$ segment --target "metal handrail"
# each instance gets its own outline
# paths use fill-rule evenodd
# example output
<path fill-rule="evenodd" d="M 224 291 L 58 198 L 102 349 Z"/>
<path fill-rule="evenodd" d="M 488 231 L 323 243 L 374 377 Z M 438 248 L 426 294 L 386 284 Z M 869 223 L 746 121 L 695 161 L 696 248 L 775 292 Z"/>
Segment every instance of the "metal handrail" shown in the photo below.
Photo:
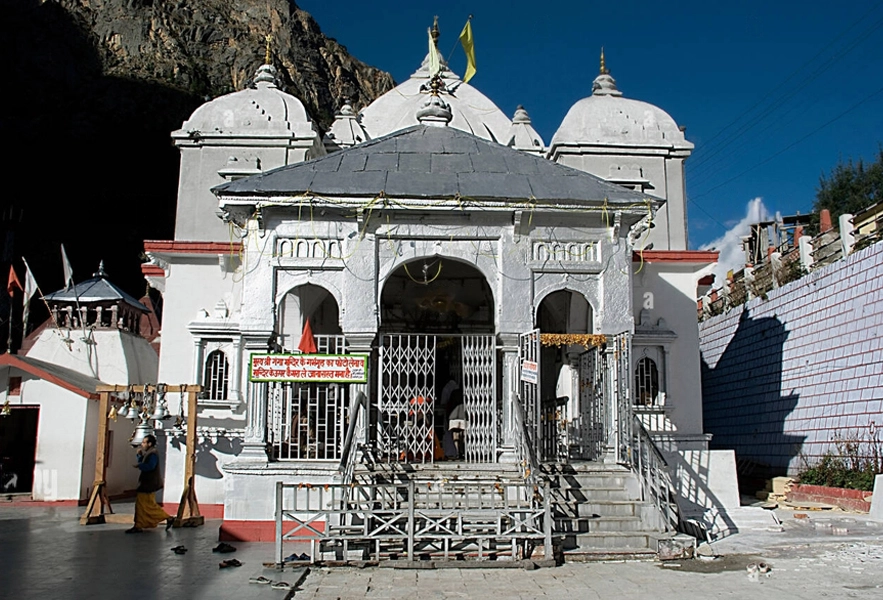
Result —
<path fill-rule="evenodd" d="M 515 401 L 513 404 L 515 408 L 514 413 L 515 427 L 517 439 L 516 446 L 518 453 L 522 470 L 522 475 L 533 487 L 537 487 L 537 476 L 540 471 L 539 462 L 536 455 L 536 450 L 530 435 L 529 429 L 525 421 L 525 417 L 520 395 L 516 395 Z"/>
<path fill-rule="evenodd" d="M 359 418 L 362 410 L 366 410 L 367 398 L 363 392 L 359 392 L 354 399 L 349 412 L 349 421 L 342 449 L 342 453 L 341 460 L 338 467 L 341 483 L 346 486 L 344 490 L 349 490 L 354 479 L 355 467 L 358 447 L 353 445 L 353 441 Z M 349 494 L 345 491 L 341 499 L 343 509 L 350 500 Z"/>
<path fill-rule="evenodd" d="M 678 495 L 673 483 L 667 462 L 638 415 L 634 415 L 631 455 L 632 453 L 631 468 L 639 477 L 641 484 L 643 500 L 651 501 L 662 516 L 665 531 L 677 531 L 680 523 L 680 515 L 677 499 Z"/>

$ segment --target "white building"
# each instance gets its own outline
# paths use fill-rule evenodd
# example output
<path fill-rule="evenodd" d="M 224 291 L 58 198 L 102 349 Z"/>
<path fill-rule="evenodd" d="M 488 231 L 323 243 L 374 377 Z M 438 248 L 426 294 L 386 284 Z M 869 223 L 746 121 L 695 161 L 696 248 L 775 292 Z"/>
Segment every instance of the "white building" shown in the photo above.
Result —
<path fill-rule="evenodd" d="M 165 295 L 159 381 L 203 384 L 196 486 L 204 514 L 223 515 L 225 534 L 240 539 L 272 539 L 275 481 L 330 483 L 345 459 L 343 441 L 354 400 L 363 392 L 369 409 L 359 415 L 358 439 L 381 460 L 420 465 L 433 462 L 447 424 L 438 401 L 442 387 L 452 377 L 462 389 L 467 415 L 465 464 L 517 464 L 526 440 L 516 421 L 523 411 L 537 453 L 543 460 L 617 462 L 627 455 L 634 411 L 672 459 L 679 478 L 693 481 L 689 501 L 699 506 L 732 503 L 731 454 L 711 456 L 702 427 L 696 306 L 697 289 L 717 254 L 687 250 L 684 169 L 692 147 L 670 115 L 651 105 L 623 97 L 603 63 L 591 96 L 574 104 L 547 149 L 521 106 L 510 121 L 490 100 L 443 65 L 439 77 L 431 79 L 428 58 L 410 78 L 357 113 L 345 105 L 323 141 L 299 100 L 277 88 L 272 65 L 259 68 L 254 87 L 215 99 L 202 106 L 172 135 L 182 154 L 175 240 L 146 242 L 145 277 Z M 290 367 L 308 321 L 321 354 L 367 355 L 367 380 L 347 383 L 296 383 L 271 371 L 255 371 L 252 356 L 276 352 Z M 166 498 L 179 498 L 183 460 L 171 444 L 168 449 Z M 725 502 L 709 469 L 719 460 L 724 467 Z M 538 363 L 535 377 L 523 370 Z"/>
<path fill-rule="evenodd" d="M 89 497 L 96 475 L 96 446 L 99 422 L 97 386 L 104 384 L 132 385 L 156 381 L 158 366 L 158 354 L 141 332 L 142 319 L 150 309 L 108 281 L 102 265 L 93 277 L 75 286 L 44 296 L 53 313 L 46 326 L 34 333 L 33 343 L 24 355 L 0 354 L 0 403 L 8 414 L 0 417 L 0 455 L 4 460 L 4 484 L 8 484 L 13 474 L 17 485 L 5 485 L 5 493 L 27 494 L 39 501 L 80 501 Z M 124 419 L 110 421 L 106 452 L 107 476 L 106 495 L 114 496 L 137 488 L 137 473 L 133 473 L 134 450 L 129 443 L 135 425 Z"/>

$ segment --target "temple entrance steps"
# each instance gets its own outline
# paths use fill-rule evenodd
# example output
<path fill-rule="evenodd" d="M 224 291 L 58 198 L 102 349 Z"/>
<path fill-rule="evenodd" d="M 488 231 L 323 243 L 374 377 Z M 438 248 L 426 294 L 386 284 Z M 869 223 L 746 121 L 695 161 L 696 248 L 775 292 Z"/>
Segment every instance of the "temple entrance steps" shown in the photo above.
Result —
<path fill-rule="evenodd" d="M 544 471 L 551 484 L 552 508 L 554 523 L 553 533 L 562 550 L 566 560 L 607 560 L 612 559 L 641 560 L 656 558 L 659 540 L 672 537 L 674 533 L 667 533 L 658 510 L 650 503 L 642 499 L 641 484 L 636 474 L 622 465 L 596 462 L 546 465 Z"/>
<path fill-rule="evenodd" d="M 666 532 L 658 511 L 652 504 L 643 500 L 639 478 L 625 466 L 595 462 L 542 465 L 536 491 L 542 491 L 548 481 L 553 541 L 559 560 L 646 560 L 656 558 L 658 541 L 675 535 Z M 446 461 L 437 463 L 413 465 L 403 463 L 358 465 L 353 477 L 357 485 L 406 485 L 413 482 L 414 504 L 417 510 L 446 508 L 461 511 L 463 531 L 491 534 L 491 528 L 486 515 L 479 515 L 480 510 L 520 502 L 525 506 L 543 504 L 524 479 L 520 465 L 509 463 L 480 464 Z M 505 560 L 523 556 L 523 548 L 541 547 L 543 540 L 535 539 L 513 547 L 508 541 L 494 540 L 482 546 L 468 543 L 457 535 L 457 557 L 476 558 L 489 553 Z M 430 544 L 424 553 L 436 561 L 445 553 L 444 547 Z M 387 550 L 391 556 L 403 553 L 393 545 Z"/>

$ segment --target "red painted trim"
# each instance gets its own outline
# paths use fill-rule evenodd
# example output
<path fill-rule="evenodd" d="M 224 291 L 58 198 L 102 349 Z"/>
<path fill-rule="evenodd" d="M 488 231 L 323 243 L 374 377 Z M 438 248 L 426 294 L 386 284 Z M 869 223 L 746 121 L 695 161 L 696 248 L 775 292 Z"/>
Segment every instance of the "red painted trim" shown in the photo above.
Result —
<path fill-rule="evenodd" d="M 255 521 L 225 520 L 221 525 L 219 533 L 219 541 L 258 542 L 271 542 L 275 541 L 275 521 Z M 324 523 L 320 522 L 313 522 L 311 526 L 320 531 L 324 531 Z M 290 528 L 293 523 L 287 522 L 286 527 Z M 304 537 L 305 540 L 309 539 L 305 534 Z"/>
<path fill-rule="evenodd" d="M 200 503 L 199 508 L 200 514 L 207 519 L 223 519 L 224 513 L 224 504 L 204 504 Z M 176 515 L 178 510 L 179 503 L 175 502 L 163 502 L 162 505 L 163 509 L 168 513 L 172 515 Z"/>
<path fill-rule="evenodd" d="M 29 498 L 24 499 L 15 499 L 11 501 L 0 501 L 0 507 L 6 506 L 21 507 L 75 507 L 79 506 L 79 500 L 73 500 L 41 501 L 37 501 Z"/>
<path fill-rule="evenodd" d="M 0 366 L 8 366 L 16 368 L 74 393 L 82 397 L 89 399 L 97 400 L 99 397 L 98 393 L 80 388 L 22 360 L 18 356 L 10 354 L 0 355 Z"/>
<path fill-rule="evenodd" d="M 141 263 L 141 271 L 144 276 L 163 277 L 165 276 L 165 270 L 158 266 L 147 263 Z"/>
<path fill-rule="evenodd" d="M 165 240 L 144 240 L 144 252 L 149 252 L 171 254 L 228 254 L 241 252 L 242 248 L 242 242 L 209 242 L 187 241 Z"/>
<path fill-rule="evenodd" d="M 828 504 L 847 510 L 866 513 L 870 511 L 870 503 L 866 498 L 870 497 L 873 493 L 865 491 L 812 485 L 792 485 L 786 497 L 789 502 L 812 502 Z"/>
<path fill-rule="evenodd" d="M 713 263 L 718 261 L 719 255 L 718 251 L 655 250 L 654 250 L 641 252 L 637 251 L 633 251 L 633 262 L 641 262 L 642 258 L 644 262 L 695 263 Z"/>
<path fill-rule="evenodd" d="M 698 280 L 698 285 L 705 286 L 709 286 L 713 285 L 716 277 L 712 274 L 703 277 Z"/>

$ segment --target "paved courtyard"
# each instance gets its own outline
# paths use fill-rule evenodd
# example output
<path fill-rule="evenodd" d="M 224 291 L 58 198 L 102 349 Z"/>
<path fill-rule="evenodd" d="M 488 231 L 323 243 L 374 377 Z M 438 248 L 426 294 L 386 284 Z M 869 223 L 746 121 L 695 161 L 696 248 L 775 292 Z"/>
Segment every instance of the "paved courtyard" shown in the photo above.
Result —
<path fill-rule="evenodd" d="M 317 567 L 279 571 L 262 565 L 273 560 L 272 543 L 234 543 L 236 553 L 216 554 L 218 521 L 209 520 L 204 527 L 165 532 L 162 528 L 137 535 L 124 535 L 125 524 L 79 526 L 77 508 L 13 505 L 0 501 L 0 598 L 19 599 L 207 599 L 242 598 L 250 599 L 449 598 L 571 598 L 575 599 L 646 598 L 657 600 L 696 598 L 752 598 L 765 597 L 795 599 L 842 598 L 883 598 L 883 524 L 858 514 L 822 511 L 776 511 L 781 527 L 768 512 L 748 508 L 734 518 L 741 531 L 704 549 L 709 558 L 667 562 L 569 563 L 559 567 L 533 570 L 456 568 L 436 569 Z M 258 577 L 300 585 L 291 592 L 248 581 Z M 753 579 L 746 567 L 763 561 L 772 570 Z M 233 558 L 242 563 L 240 567 L 219 568 L 220 561 Z M 306 552 L 307 545 L 286 546 L 286 552 Z M 177 555 L 170 549 L 183 544 L 188 551 Z"/>

